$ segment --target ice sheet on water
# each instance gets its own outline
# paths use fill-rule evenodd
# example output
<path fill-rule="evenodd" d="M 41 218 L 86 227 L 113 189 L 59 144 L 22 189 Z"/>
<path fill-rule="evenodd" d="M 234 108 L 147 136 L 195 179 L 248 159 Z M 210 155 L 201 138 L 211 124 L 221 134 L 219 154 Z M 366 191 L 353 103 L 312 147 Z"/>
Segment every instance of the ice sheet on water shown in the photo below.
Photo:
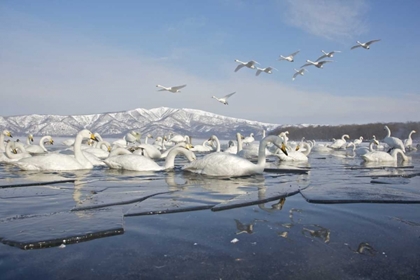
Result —
<path fill-rule="evenodd" d="M 415 177 L 404 183 L 394 181 L 394 184 L 376 184 L 366 183 L 350 184 L 346 186 L 334 184 L 325 184 L 313 186 L 301 191 L 302 196 L 309 202 L 314 203 L 420 203 L 420 191 L 416 186 L 420 186 L 420 177 Z"/>
<path fill-rule="evenodd" d="M 23 249 L 37 249 L 82 242 L 97 238 L 105 237 L 124 233 L 121 211 L 107 210 L 101 211 L 63 212 L 43 215 L 27 216 L 23 216 L 5 221 L 0 222 L 0 241 L 5 244 Z"/>

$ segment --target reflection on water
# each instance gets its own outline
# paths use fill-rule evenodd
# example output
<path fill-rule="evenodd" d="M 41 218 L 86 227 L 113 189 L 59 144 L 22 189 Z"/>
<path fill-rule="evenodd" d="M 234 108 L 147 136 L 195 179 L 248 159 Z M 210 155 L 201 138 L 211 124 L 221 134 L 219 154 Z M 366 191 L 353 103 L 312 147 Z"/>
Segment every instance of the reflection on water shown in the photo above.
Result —
<path fill-rule="evenodd" d="M 294 271 L 315 271 L 321 267 L 328 270 L 329 278 L 347 278 L 335 271 L 352 276 L 358 257 L 375 256 L 378 261 L 375 265 L 383 268 L 403 257 L 413 269 L 403 274 L 408 277 L 420 266 L 413 261 L 418 251 L 420 186 L 420 156 L 414 152 L 411 163 L 385 164 L 364 163 L 361 159 L 314 154 L 309 155 L 309 162 L 304 164 L 271 162 L 267 165 L 270 169 L 262 175 L 239 178 L 211 178 L 198 174 L 181 172 L 180 166 L 187 162 L 177 158 L 175 171 L 164 172 L 138 172 L 109 169 L 101 167 L 86 171 L 68 172 L 23 172 L 9 165 L 0 165 L 0 239 L 2 243 L 24 249 L 31 249 L 73 244 L 100 238 L 97 242 L 84 242 L 76 248 L 89 265 L 106 262 L 105 255 L 111 255 L 128 263 L 132 261 L 127 252 L 137 259 L 141 254 L 143 272 L 165 261 L 168 275 L 159 274 L 156 270 L 150 272 L 149 278 L 174 278 L 180 266 L 180 258 L 162 260 L 163 255 L 181 256 L 188 264 L 200 267 L 209 266 L 208 270 L 221 272 L 206 278 L 247 278 L 247 275 L 223 274 L 221 267 L 232 264 L 229 259 L 241 259 L 245 267 L 232 267 L 232 271 L 257 271 L 256 267 L 273 272 L 272 279 L 285 273 L 276 267 L 293 267 Z M 7 260 L 17 256 L 16 250 L 9 250 L 0 256 Z M 0 265 L 0 273 L 8 272 L 11 277 L 18 278 L 8 267 L 13 265 Z M 88 261 L 89 249 L 102 251 L 93 261 Z M 379 259 L 382 251 L 392 252 L 387 259 Z M 331 266 L 324 265 L 319 255 L 330 260 Z M 346 264 L 347 254 L 353 255 L 353 264 Z M 236 244 L 229 243 L 236 235 L 239 240 Z M 73 247 L 68 246 L 59 252 L 71 251 Z M 198 278 L 197 273 L 185 278 Z M 31 259 L 27 263 L 40 264 Z M 112 268 L 103 267 L 104 273 Z M 358 271 L 368 279 L 367 273 Z M 408 249 L 401 251 L 401 245 Z"/>

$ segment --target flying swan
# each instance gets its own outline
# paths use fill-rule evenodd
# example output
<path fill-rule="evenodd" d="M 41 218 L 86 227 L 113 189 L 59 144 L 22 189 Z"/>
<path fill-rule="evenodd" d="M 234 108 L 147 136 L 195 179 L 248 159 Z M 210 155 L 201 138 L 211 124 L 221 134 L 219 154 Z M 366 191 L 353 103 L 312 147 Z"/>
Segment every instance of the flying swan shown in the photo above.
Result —
<path fill-rule="evenodd" d="M 363 47 L 365 49 L 370 49 L 370 46 L 372 43 L 380 41 L 380 39 L 376 39 L 378 40 L 372 40 L 365 43 L 362 43 L 358 41 L 357 42 L 358 45 L 356 45 L 352 47 L 351 46 L 351 50 L 352 50 L 359 47 Z"/>
<path fill-rule="evenodd" d="M 256 76 L 259 76 L 260 74 L 260 73 L 264 72 L 268 74 L 272 74 L 272 70 L 277 70 L 277 71 L 279 70 L 273 67 L 259 68 L 257 66 Z"/>
<path fill-rule="evenodd" d="M 339 53 L 342 51 L 334 51 L 328 52 L 328 53 L 323 50 L 322 49 L 322 53 L 325 55 L 323 55 L 316 60 L 317 61 L 319 61 L 324 58 L 332 58 L 334 55 L 334 53 Z"/>
<path fill-rule="evenodd" d="M 186 83 L 185 85 L 169 87 L 165 87 L 161 85 L 160 86 L 159 84 L 155 86 L 163 89 L 159 90 L 160 91 L 168 91 L 173 93 L 182 92 L 179 90 L 183 88 L 186 87 Z"/>
<path fill-rule="evenodd" d="M 235 72 L 239 71 L 241 68 L 246 67 L 251 68 L 249 69 L 254 69 L 256 68 L 255 64 L 259 64 L 259 63 L 253 60 L 246 62 L 241 61 L 236 59 L 235 62 L 239 63 L 240 65 L 237 66 L 234 71 Z"/>
<path fill-rule="evenodd" d="M 334 61 L 327 60 L 314 62 L 310 60 L 305 60 L 308 62 L 302 66 L 300 67 L 302 68 L 307 66 L 311 66 L 312 65 L 318 68 L 323 68 L 323 66 L 324 64 L 329 62 L 333 62 Z"/>
<path fill-rule="evenodd" d="M 280 55 L 280 56 L 279 60 L 282 61 L 280 60 L 285 60 L 291 62 L 295 61 L 294 60 L 294 56 L 300 52 L 301 51 L 297 51 L 287 56 Z"/>
<path fill-rule="evenodd" d="M 223 97 L 219 98 L 215 96 L 213 96 L 211 97 L 222 103 L 225 105 L 228 105 L 227 99 L 231 96 L 235 94 L 237 92 L 232 92 L 234 93 L 231 93 Z"/>
<path fill-rule="evenodd" d="M 300 75 L 304 76 L 304 72 L 306 71 L 310 72 L 305 68 L 302 68 L 298 70 L 296 69 L 294 69 L 296 73 L 294 74 L 292 80 L 294 81 L 297 76 Z"/>

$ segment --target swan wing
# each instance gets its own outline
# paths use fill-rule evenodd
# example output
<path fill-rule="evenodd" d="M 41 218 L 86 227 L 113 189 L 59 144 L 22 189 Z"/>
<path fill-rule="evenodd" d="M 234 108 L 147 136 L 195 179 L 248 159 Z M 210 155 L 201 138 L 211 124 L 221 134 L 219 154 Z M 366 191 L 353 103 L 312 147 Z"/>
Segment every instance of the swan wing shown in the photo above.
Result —
<path fill-rule="evenodd" d="M 292 57 L 299 53 L 300 51 L 299 50 L 289 55 L 290 56 Z"/>
<path fill-rule="evenodd" d="M 186 87 L 186 83 L 185 85 L 175 86 L 170 89 L 174 90 L 178 90 L 183 88 Z"/>
<path fill-rule="evenodd" d="M 235 94 L 237 92 L 232 92 L 234 93 L 231 93 L 223 97 L 223 99 L 226 99 Z"/>
<path fill-rule="evenodd" d="M 361 47 L 361 45 L 356 45 L 352 47 L 351 46 L 351 50 L 352 50 L 356 48 Z"/>
<path fill-rule="evenodd" d="M 23 170 L 32 170 L 59 171 L 78 170 L 82 169 L 86 169 L 73 157 L 68 155 L 58 154 L 47 154 L 47 155 L 28 158 L 21 159 L 17 163 L 16 161 L 16 165 Z"/>
<path fill-rule="evenodd" d="M 365 43 L 365 45 L 369 45 L 375 42 L 377 42 L 381 40 L 379 39 L 375 39 L 377 40 L 372 40 Z"/>
<path fill-rule="evenodd" d="M 238 71 L 246 65 L 241 65 L 243 64 L 239 65 L 235 68 L 234 72 L 237 72 Z"/>
<path fill-rule="evenodd" d="M 299 68 L 302 68 L 307 66 L 314 65 L 311 63 L 307 63 L 303 65 Z"/>
<path fill-rule="evenodd" d="M 327 55 L 323 55 L 316 60 L 317 62 L 321 60 L 322 59 L 327 57 Z"/>

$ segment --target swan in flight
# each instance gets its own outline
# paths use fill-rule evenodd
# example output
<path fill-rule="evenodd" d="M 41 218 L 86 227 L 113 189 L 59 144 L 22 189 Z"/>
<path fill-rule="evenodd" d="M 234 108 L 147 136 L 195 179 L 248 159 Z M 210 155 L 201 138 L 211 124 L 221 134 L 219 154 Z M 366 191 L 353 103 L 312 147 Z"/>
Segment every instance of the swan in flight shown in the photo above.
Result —
<path fill-rule="evenodd" d="M 182 92 L 179 90 L 183 88 L 186 87 L 186 83 L 185 85 L 169 87 L 165 87 L 161 85 L 160 86 L 159 84 L 155 86 L 163 89 L 159 90 L 160 91 L 168 91 L 173 93 Z"/>
<path fill-rule="evenodd" d="M 412 130 L 409 134 L 408 138 L 404 140 L 404 144 L 405 148 L 411 149 L 413 148 L 412 145 L 413 143 L 412 138 L 412 134 L 417 132 L 414 130 Z"/>
<path fill-rule="evenodd" d="M 319 61 L 324 58 L 332 58 L 334 55 L 334 53 L 339 53 L 342 51 L 334 51 L 328 52 L 328 53 L 323 50 L 322 49 L 322 53 L 324 53 L 324 55 L 323 55 L 316 60 L 317 61 Z"/>
<path fill-rule="evenodd" d="M 397 162 L 398 160 L 398 155 L 401 155 L 402 159 L 402 161 L 409 161 L 410 159 L 411 158 L 407 157 L 401 149 L 395 148 L 397 149 L 392 150 L 391 154 L 388 153 L 383 151 L 377 151 L 369 152 L 363 155 L 362 156 L 363 160 L 367 162 Z"/>
<path fill-rule="evenodd" d="M 70 155 L 58 154 L 52 153 L 41 156 L 26 158 L 19 160 L 13 164 L 23 170 L 36 171 L 67 171 L 76 170 L 91 169 L 94 167 L 91 163 L 84 155 L 81 149 L 82 141 L 86 138 L 91 139 L 96 141 L 94 134 L 88 130 L 84 129 L 77 134 L 74 145 L 74 157 Z"/>
<path fill-rule="evenodd" d="M 190 162 L 196 160 L 195 154 L 191 151 L 185 148 L 180 146 L 175 148 L 171 150 L 165 160 L 164 166 L 160 166 L 153 160 L 149 158 L 139 155 L 131 154 L 119 155 L 110 157 L 103 161 L 112 169 L 119 169 L 135 171 L 158 171 L 172 169 L 174 168 L 174 163 L 176 155 L 180 154 L 185 156 Z"/>
<path fill-rule="evenodd" d="M 334 61 L 327 60 L 314 62 L 310 60 L 305 60 L 308 62 L 302 66 L 300 67 L 302 68 L 307 66 L 311 66 L 312 65 L 318 68 L 323 68 L 323 66 L 324 64 L 329 62 L 333 62 Z"/>
<path fill-rule="evenodd" d="M 295 61 L 294 60 L 294 56 L 298 54 L 301 51 L 297 51 L 287 56 L 280 55 L 280 56 L 279 60 L 282 61 L 280 60 L 285 60 L 291 62 Z"/>
<path fill-rule="evenodd" d="M 5 151 L 4 138 L 5 136 L 13 138 L 12 137 L 12 136 L 11 132 L 7 130 L 3 130 L 1 134 L 0 132 L 0 152 L 4 152 Z"/>
<path fill-rule="evenodd" d="M 227 99 L 236 93 L 237 92 L 232 92 L 234 93 L 231 93 L 223 97 L 219 98 L 215 96 L 213 96 L 211 97 L 222 103 L 225 105 L 228 105 Z"/>
<path fill-rule="evenodd" d="M 302 68 L 298 70 L 296 69 L 294 69 L 296 72 L 293 76 L 292 80 L 294 81 L 297 76 L 300 75 L 304 76 L 304 72 L 306 71 L 310 72 L 305 68 Z"/>
<path fill-rule="evenodd" d="M 259 68 L 257 66 L 256 76 L 259 76 L 260 73 L 264 72 L 268 74 L 272 74 L 272 70 L 277 70 L 277 71 L 279 70 L 273 67 Z"/>
<path fill-rule="evenodd" d="M 256 68 L 255 64 L 259 64 L 259 63 L 253 60 L 247 62 L 243 62 L 239 60 L 235 60 L 235 62 L 239 63 L 240 65 L 237 66 L 234 71 L 235 72 L 239 71 L 241 68 L 246 67 L 247 67 L 251 69 L 255 69 Z"/>
<path fill-rule="evenodd" d="M 372 43 L 380 41 L 380 39 L 376 39 L 378 40 L 372 40 L 365 43 L 362 43 L 358 41 L 357 42 L 358 45 L 356 45 L 352 47 L 351 46 L 351 50 L 359 47 L 362 47 L 366 49 L 370 49 L 370 46 Z"/>
<path fill-rule="evenodd" d="M 382 141 L 388 145 L 390 150 L 388 152 L 395 148 L 401 149 L 405 154 L 405 149 L 404 144 L 401 139 L 400 139 L 396 137 L 391 137 L 391 132 L 388 126 L 386 124 L 383 129 L 387 131 L 387 134 L 383 140 Z"/>
<path fill-rule="evenodd" d="M 233 177 L 248 176 L 256 174 L 262 174 L 266 163 L 266 157 L 265 150 L 269 142 L 280 148 L 286 153 L 282 139 L 279 136 L 271 135 L 261 140 L 259 147 L 258 163 L 256 164 L 236 155 L 222 152 L 217 152 L 209 154 L 186 165 L 182 169 L 185 171 L 217 177 Z"/>

